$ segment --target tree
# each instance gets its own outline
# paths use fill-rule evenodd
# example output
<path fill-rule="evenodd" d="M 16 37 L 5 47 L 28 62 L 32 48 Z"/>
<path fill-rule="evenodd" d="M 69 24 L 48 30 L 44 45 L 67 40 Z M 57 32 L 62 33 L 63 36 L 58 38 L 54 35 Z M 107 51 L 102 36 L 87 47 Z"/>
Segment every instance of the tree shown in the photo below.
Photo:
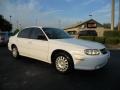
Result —
<path fill-rule="evenodd" d="M 12 29 L 12 24 L 8 21 L 5 19 L 4 18 L 1 14 L 0 17 L 0 31 L 11 31 Z"/>
<path fill-rule="evenodd" d="M 17 29 L 13 32 L 13 35 L 15 35 L 21 30 Z"/>

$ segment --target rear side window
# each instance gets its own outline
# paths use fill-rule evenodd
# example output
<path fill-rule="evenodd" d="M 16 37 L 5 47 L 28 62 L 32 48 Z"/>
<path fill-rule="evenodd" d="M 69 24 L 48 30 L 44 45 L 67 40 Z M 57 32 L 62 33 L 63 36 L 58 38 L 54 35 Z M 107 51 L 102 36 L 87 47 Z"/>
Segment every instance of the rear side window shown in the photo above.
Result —
<path fill-rule="evenodd" d="M 29 38 L 31 32 L 30 28 L 25 28 L 27 29 L 24 29 L 20 32 L 18 33 L 18 37 L 23 38 Z"/>

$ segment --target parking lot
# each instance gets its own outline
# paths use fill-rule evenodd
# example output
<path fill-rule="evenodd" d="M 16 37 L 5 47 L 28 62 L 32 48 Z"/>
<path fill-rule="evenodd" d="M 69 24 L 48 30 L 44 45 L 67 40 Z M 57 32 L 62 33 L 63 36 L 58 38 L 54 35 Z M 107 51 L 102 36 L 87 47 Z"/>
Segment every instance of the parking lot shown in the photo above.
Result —
<path fill-rule="evenodd" d="M 120 51 L 118 50 L 112 50 L 111 53 L 111 57 L 109 61 L 108 65 L 103 68 L 99 70 L 93 71 L 86 71 L 76 70 L 70 74 L 66 75 L 62 75 L 56 72 L 52 66 L 43 62 L 42 62 L 28 58 L 22 57 L 18 60 L 13 59 L 10 53 L 7 48 L 8 47 L 0 47 L 0 90 L 41 90 L 64 90 L 120 90 Z"/>

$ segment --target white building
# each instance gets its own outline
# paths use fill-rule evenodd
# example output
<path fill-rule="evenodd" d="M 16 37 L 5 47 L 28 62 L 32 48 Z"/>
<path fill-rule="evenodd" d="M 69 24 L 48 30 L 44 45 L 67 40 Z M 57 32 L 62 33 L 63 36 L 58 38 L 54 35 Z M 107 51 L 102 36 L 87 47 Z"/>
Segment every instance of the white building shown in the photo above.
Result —
<path fill-rule="evenodd" d="M 104 26 L 100 23 L 93 19 L 89 19 L 91 20 L 88 20 L 84 22 L 75 24 L 76 25 L 72 25 L 64 29 L 64 30 L 70 34 L 71 35 L 75 37 L 79 37 L 78 36 L 79 31 L 88 30 L 95 30 L 100 38 L 101 36 L 102 38 L 104 31 L 107 31 L 111 29 L 108 29 L 104 28 Z"/>

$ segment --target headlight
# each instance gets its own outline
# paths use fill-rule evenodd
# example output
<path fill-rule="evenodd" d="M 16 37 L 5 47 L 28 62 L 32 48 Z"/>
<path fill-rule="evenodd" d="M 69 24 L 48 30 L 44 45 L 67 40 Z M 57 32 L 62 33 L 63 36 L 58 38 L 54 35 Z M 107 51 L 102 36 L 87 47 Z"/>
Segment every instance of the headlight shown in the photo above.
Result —
<path fill-rule="evenodd" d="M 100 50 L 96 49 L 86 49 L 85 52 L 86 55 L 99 55 L 100 54 Z"/>

